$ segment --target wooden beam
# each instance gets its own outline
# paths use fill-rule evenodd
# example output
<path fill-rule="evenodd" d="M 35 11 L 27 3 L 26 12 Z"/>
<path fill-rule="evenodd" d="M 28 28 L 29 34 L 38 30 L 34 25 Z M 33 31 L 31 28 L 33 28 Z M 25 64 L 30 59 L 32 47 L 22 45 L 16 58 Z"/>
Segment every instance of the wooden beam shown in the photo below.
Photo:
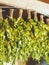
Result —
<path fill-rule="evenodd" d="M 20 0 L 22 1 L 18 0 L 0 0 L 0 3 L 4 4 L 15 7 L 16 8 L 29 9 L 32 11 L 35 10 L 39 13 L 43 14 L 49 17 L 49 4 L 39 1 L 33 0 L 28 0 L 30 1 L 26 0 Z"/>

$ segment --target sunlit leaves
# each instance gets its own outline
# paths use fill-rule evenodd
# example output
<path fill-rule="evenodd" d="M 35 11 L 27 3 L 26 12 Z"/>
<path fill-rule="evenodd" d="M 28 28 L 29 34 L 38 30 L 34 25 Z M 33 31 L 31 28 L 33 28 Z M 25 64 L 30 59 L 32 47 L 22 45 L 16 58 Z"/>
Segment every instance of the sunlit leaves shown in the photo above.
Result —
<path fill-rule="evenodd" d="M 0 60 L 2 64 L 3 65 L 4 62 L 12 62 L 13 64 L 13 60 L 15 62 L 14 60 L 19 60 L 24 61 L 28 59 L 29 56 L 30 58 L 30 56 L 34 59 L 38 61 L 40 61 L 41 58 L 44 58 L 47 62 L 48 64 L 49 62 L 49 26 L 44 23 L 42 23 L 39 21 L 34 21 L 33 19 L 27 20 L 29 21 L 25 21 L 22 19 L 18 18 L 17 20 L 15 19 L 7 19 L 1 20 L 0 18 L 0 27 L 1 25 L 0 32 L 0 59 L 2 60 Z"/>

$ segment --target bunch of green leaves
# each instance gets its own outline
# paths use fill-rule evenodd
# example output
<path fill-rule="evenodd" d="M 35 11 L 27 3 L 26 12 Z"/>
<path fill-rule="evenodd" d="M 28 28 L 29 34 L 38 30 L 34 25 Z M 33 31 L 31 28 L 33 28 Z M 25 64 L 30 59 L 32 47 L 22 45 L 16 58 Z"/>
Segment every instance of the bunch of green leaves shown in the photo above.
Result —
<path fill-rule="evenodd" d="M 39 21 L 35 21 L 32 19 L 27 20 L 29 21 L 25 21 L 22 19 L 18 18 L 17 20 L 15 19 L 5 19 L 1 20 L 0 18 L 0 64 L 3 65 L 4 62 L 12 62 L 12 65 L 14 61 L 15 62 L 17 60 L 23 61 L 27 60 L 30 56 L 34 59 L 38 61 L 40 61 L 42 57 L 43 58 L 47 61 L 48 64 L 49 62 L 49 26 L 43 22 L 43 23 Z"/>

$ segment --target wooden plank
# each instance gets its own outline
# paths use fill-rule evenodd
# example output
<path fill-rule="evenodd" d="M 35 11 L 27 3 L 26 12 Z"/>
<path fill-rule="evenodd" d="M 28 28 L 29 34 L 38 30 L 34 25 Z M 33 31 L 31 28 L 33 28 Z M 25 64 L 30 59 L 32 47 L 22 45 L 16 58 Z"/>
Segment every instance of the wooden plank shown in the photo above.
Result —
<path fill-rule="evenodd" d="M 41 0 L 42 2 L 49 3 L 49 0 Z"/>
<path fill-rule="evenodd" d="M 7 6 L 0 6 L 0 8 L 13 8 L 15 7 Z"/>
<path fill-rule="evenodd" d="M 31 0 L 27 1 L 29 0 L 20 0 L 22 1 L 18 0 L 0 0 L 0 3 L 6 4 L 7 5 L 12 6 L 16 8 L 29 9 L 32 11 L 35 10 L 39 13 L 43 14 L 49 17 L 49 4 L 41 2 L 42 1 Z"/>
<path fill-rule="evenodd" d="M 14 7 L 6 5 L 7 4 L 1 4 L 0 2 L 0 8 L 14 8 Z"/>

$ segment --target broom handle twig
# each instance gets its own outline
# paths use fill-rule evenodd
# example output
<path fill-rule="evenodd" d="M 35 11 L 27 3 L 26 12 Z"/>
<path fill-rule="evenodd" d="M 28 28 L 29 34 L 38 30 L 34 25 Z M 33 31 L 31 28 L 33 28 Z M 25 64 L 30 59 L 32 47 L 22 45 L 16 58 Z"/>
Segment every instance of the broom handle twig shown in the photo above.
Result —
<path fill-rule="evenodd" d="M 49 18 L 48 19 L 47 17 L 46 22 L 49 26 Z"/>
<path fill-rule="evenodd" d="M 13 18 L 13 15 L 14 9 L 10 9 L 10 18 Z"/>
<path fill-rule="evenodd" d="M 0 11 L 0 18 L 3 19 L 2 10 L 1 8 Z"/>
<path fill-rule="evenodd" d="M 40 15 L 40 21 L 43 22 L 44 20 L 44 18 L 42 17 L 44 17 L 41 13 Z"/>
<path fill-rule="evenodd" d="M 29 10 L 27 10 L 28 18 L 26 19 L 31 19 L 31 11 Z"/>
<path fill-rule="evenodd" d="M 19 9 L 19 18 L 22 18 L 23 13 L 23 9 Z"/>
<path fill-rule="evenodd" d="M 38 20 L 37 16 L 37 12 L 35 10 L 34 13 L 34 20 L 37 21 Z"/>

